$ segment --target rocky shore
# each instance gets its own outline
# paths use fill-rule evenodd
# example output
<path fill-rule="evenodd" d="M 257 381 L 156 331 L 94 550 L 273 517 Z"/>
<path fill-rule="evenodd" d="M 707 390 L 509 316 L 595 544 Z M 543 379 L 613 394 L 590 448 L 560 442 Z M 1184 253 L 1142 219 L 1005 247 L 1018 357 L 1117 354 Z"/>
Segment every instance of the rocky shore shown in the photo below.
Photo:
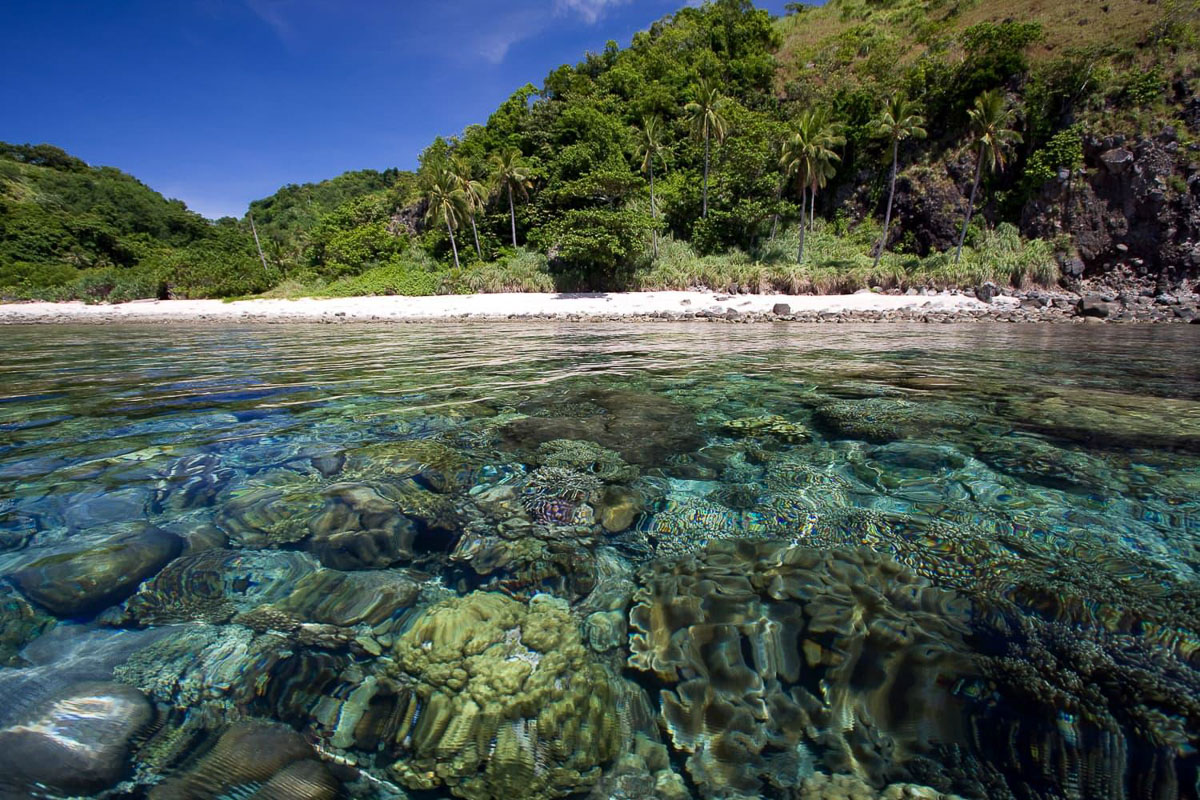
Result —
<path fill-rule="evenodd" d="M 531 320 L 626 322 L 695 321 L 726 323 L 781 322 L 819 323 L 950 322 L 1200 324 L 1200 296 L 1190 290 L 1175 293 L 1079 286 L 1080 291 L 1003 289 L 990 283 L 971 289 L 940 292 L 912 289 L 905 292 L 861 291 L 852 295 L 768 295 L 708 292 L 669 292 L 566 294 L 508 294 L 420 297 L 373 297 L 289 300 L 260 299 L 229 302 L 214 300 L 141 301 L 112 305 L 90 305 L 79 303 L 24 303 L 0 305 L 0 324 L 152 323 L 279 324 L 393 323 Z"/>

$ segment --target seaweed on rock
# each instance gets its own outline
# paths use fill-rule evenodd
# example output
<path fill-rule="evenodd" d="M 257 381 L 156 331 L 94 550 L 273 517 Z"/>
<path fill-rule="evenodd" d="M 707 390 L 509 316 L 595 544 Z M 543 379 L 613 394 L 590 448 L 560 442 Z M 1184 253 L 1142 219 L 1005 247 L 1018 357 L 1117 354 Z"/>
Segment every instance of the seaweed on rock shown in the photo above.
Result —
<path fill-rule="evenodd" d="M 918 403 L 894 398 L 868 398 L 857 400 L 835 400 L 818 406 L 815 410 L 815 421 L 838 436 L 875 442 L 885 442 L 900 439 L 913 438 L 967 428 L 977 421 L 975 415 L 958 407 L 933 403 Z"/>

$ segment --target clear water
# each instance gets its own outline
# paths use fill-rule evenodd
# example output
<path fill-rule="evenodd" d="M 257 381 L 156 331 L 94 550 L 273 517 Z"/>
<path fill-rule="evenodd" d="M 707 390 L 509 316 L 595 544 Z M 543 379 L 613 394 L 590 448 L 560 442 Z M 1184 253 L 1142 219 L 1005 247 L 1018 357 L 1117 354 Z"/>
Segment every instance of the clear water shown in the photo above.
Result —
<path fill-rule="evenodd" d="M 1196 798 L 1200 725 L 1200 341 L 1193 330 L 1160 327 L 548 325 L 5 328 L 0 391 L 0 796 L 216 797 L 867 797 Z"/>

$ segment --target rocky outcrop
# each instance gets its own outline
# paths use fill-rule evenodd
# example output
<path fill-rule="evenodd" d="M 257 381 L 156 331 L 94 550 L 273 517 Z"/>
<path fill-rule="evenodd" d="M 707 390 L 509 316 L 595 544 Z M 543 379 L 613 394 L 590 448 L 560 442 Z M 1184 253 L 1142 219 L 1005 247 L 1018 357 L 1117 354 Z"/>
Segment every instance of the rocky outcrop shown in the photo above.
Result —
<path fill-rule="evenodd" d="M 1064 170 L 1027 203 L 1022 217 L 1022 233 L 1031 237 L 1052 238 L 1064 234 L 1069 235 L 1078 253 L 1078 261 L 1063 264 L 1067 277 L 1090 276 L 1128 271 L 1133 278 L 1155 283 L 1164 290 L 1200 276 L 1200 161 L 1191 149 L 1180 142 L 1176 128 L 1167 127 L 1154 137 L 1130 139 L 1120 136 L 1084 138 L 1084 166 L 1076 171 Z"/>
<path fill-rule="evenodd" d="M 893 214 L 895 227 L 890 246 L 926 256 L 933 252 L 951 250 L 956 245 L 966 207 L 966 199 L 944 170 L 925 166 L 918 166 L 905 171 L 897 180 Z M 971 177 L 967 176 L 967 191 L 969 191 Z"/>

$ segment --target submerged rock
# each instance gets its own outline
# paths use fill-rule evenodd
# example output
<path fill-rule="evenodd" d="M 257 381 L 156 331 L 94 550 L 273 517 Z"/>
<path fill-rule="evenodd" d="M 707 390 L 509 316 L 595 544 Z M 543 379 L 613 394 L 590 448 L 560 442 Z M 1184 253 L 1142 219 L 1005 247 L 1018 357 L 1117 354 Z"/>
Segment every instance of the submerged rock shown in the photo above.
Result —
<path fill-rule="evenodd" d="M 1138 448 L 1155 447 L 1200 452 L 1200 401 L 1149 395 L 1128 394 L 1081 387 L 1065 387 L 1033 395 L 1015 395 L 1007 402 L 1007 414 L 1017 426 L 1053 437 L 1078 441 L 1097 448 Z"/>
<path fill-rule="evenodd" d="M 423 489 L 410 482 L 398 483 L 340 483 L 330 486 L 323 492 L 324 502 L 322 509 L 308 522 L 312 537 L 310 548 L 325 566 L 339 570 L 376 569 L 414 560 L 421 553 L 418 538 L 425 532 L 424 542 L 435 549 L 449 549 L 456 523 L 451 499 Z"/>
<path fill-rule="evenodd" d="M 842 437 L 880 442 L 942 433 L 971 426 L 977 420 L 972 413 L 943 404 L 917 403 L 893 398 L 867 398 L 867 399 L 834 401 L 817 407 L 815 413 L 816 422 Z"/>
<path fill-rule="evenodd" d="M 11 579 L 25 596 L 60 617 L 87 616 L 124 599 L 135 591 L 140 582 L 155 573 L 181 552 L 184 543 L 174 535 L 146 525 L 142 530 L 114 537 L 99 545 L 41 558 L 11 574 Z"/>
<path fill-rule="evenodd" d="M 235 725 L 222 735 L 213 748 L 183 772 L 155 787 L 150 793 L 150 800 L 215 800 L 226 797 L 244 797 L 250 800 L 334 800 L 340 792 L 340 786 L 325 766 L 318 761 L 312 747 L 296 732 L 283 727 L 259 722 L 243 722 Z"/>
<path fill-rule="evenodd" d="M 0 731 L 0 796 L 5 786 L 26 790 L 33 797 L 38 787 L 66 794 L 90 794 L 111 788 L 128 770 L 128 751 L 131 738 L 150 723 L 153 713 L 150 704 L 142 694 L 129 686 L 105 682 L 83 682 L 66 687 L 34 708 L 27 718 Z"/>
<path fill-rule="evenodd" d="M 543 444 L 559 440 L 584 440 L 616 453 L 627 463 L 636 466 L 662 466 L 674 455 L 696 451 L 704 442 L 694 416 L 690 410 L 658 394 L 616 389 L 585 389 L 576 391 L 549 403 L 531 403 L 521 406 L 519 410 L 529 415 L 506 424 L 500 430 L 501 443 L 511 449 L 535 451 Z"/>
<path fill-rule="evenodd" d="M 392 571 L 370 571 L 342 572 L 324 569 L 307 575 L 296 582 L 293 591 L 275 604 L 278 609 L 306 621 L 345 627 L 366 624 L 374 627 L 393 617 L 397 612 L 412 605 L 419 591 L 419 584 L 400 573 Z"/>
<path fill-rule="evenodd" d="M 19 654 L 23 647 L 55 624 L 55 619 L 35 609 L 22 597 L 7 587 L 0 587 L 0 667 L 12 667 L 24 665 L 24 660 Z"/>
<path fill-rule="evenodd" d="M 285 485 L 280 486 L 272 485 L 246 487 L 235 491 L 230 500 L 223 505 L 216 518 L 217 525 L 226 532 L 234 545 L 249 548 L 262 548 L 289 544 L 301 541 L 309 535 L 309 519 L 321 508 L 322 499 L 311 485 Z"/>

